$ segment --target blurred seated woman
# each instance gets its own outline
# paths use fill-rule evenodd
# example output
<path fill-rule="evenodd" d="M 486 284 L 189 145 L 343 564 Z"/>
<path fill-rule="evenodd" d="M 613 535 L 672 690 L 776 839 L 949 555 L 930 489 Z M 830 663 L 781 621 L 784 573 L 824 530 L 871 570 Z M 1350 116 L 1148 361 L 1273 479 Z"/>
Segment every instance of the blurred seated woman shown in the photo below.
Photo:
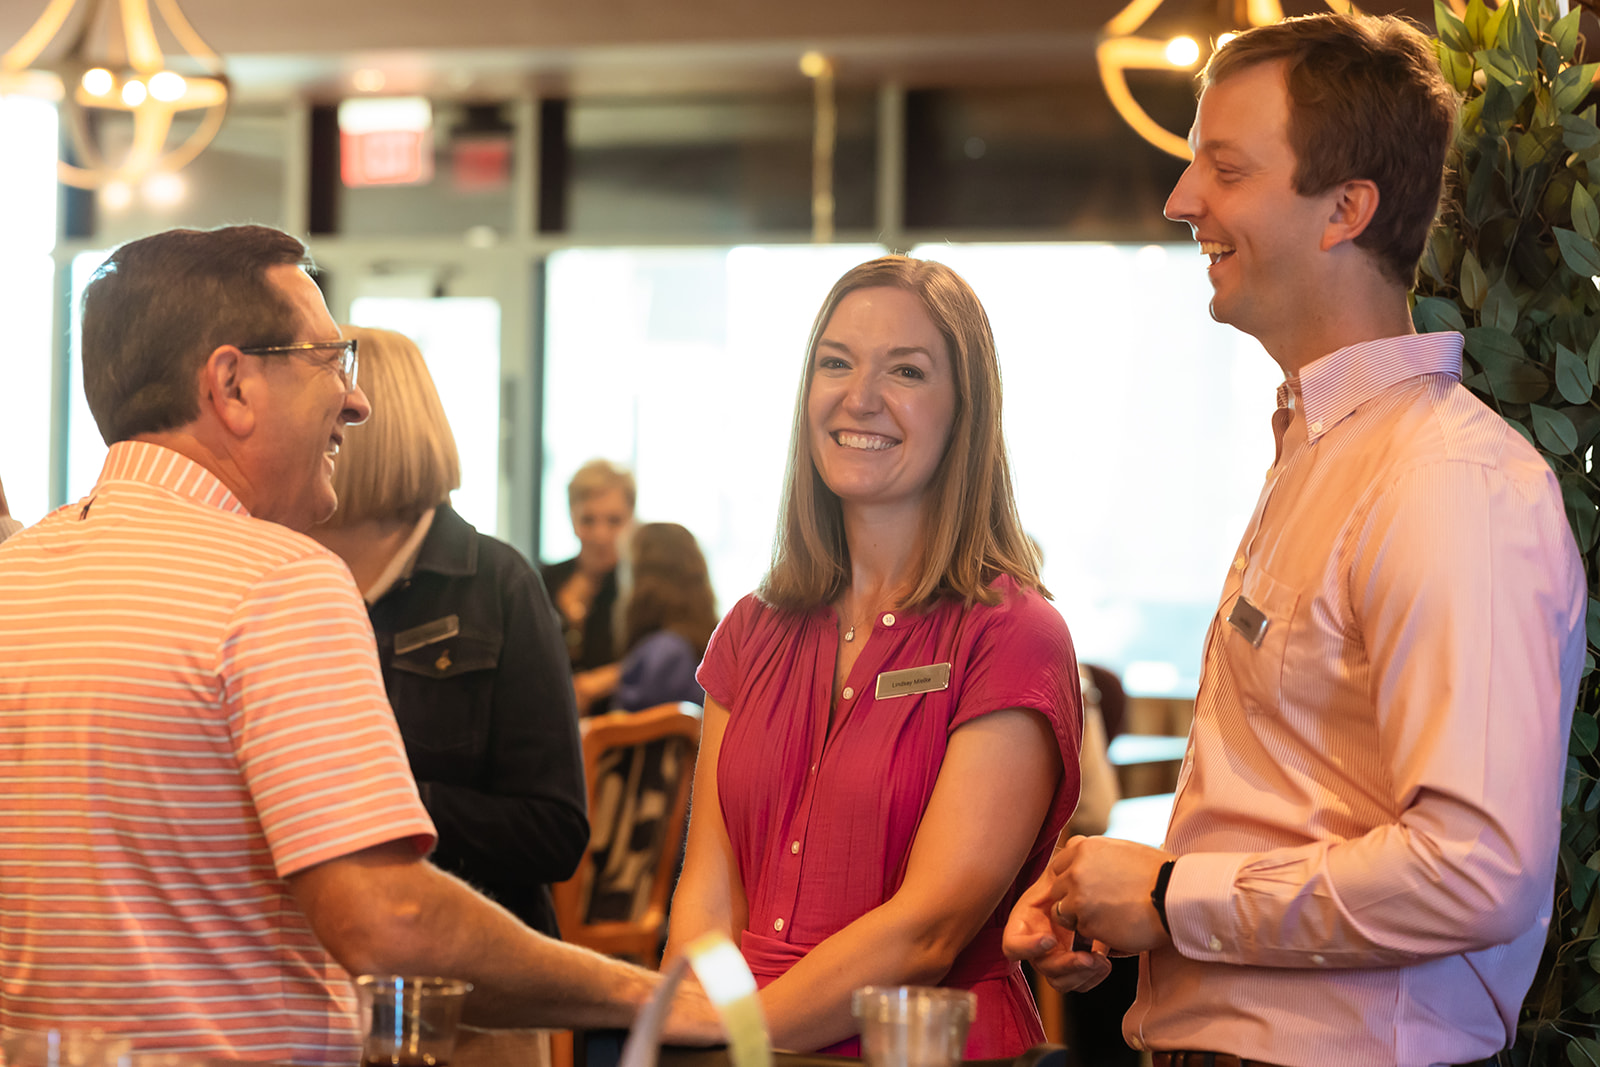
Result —
<path fill-rule="evenodd" d="M 589 840 L 583 765 L 561 626 L 538 575 L 514 548 L 477 531 L 449 507 L 449 493 L 460 486 L 459 459 L 451 430 L 422 356 L 410 339 L 392 331 L 344 327 L 344 335 L 359 340 L 359 380 L 374 409 L 367 423 L 347 428 L 332 479 L 339 502 L 334 516 L 311 534 L 346 561 L 368 605 L 386 686 L 424 803 L 439 832 L 433 862 L 480 888 L 533 928 L 559 937 L 549 884 L 571 876 Z"/>
<path fill-rule="evenodd" d="M 632 587 L 625 613 L 629 648 L 621 663 L 619 679 L 611 700 L 612 710 L 640 711 L 663 703 L 685 701 L 703 705 L 704 693 L 694 676 L 717 620 L 714 596 L 704 558 L 691 532 L 676 523 L 651 523 L 638 527 L 630 545 Z"/>
<path fill-rule="evenodd" d="M 581 549 L 575 558 L 541 567 L 544 583 L 561 616 L 580 714 L 590 714 L 607 710 L 607 702 L 616 685 L 619 670 L 615 612 L 619 595 L 619 550 L 632 523 L 636 498 L 636 483 L 631 472 L 604 459 L 594 459 L 580 467 L 568 484 L 570 519 Z"/>
<path fill-rule="evenodd" d="M 1039 582 L 1038 558 L 1018 524 L 1001 430 L 1001 388 L 992 334 L 984 311 L 966 282 L 939 263 L 889 256 L 853 268 L 835 285 L 816 319 L 801 376 L 773 564 L 756 593 L 739 601 L 715 632 L 698 675 L 707 695 L 685 867 L 672 906 L 669 956 L 708 930 L 734 937 L 758 979 L 765 1015 L 778 1048 L 857 1054 L 850 992 L 863 985 L 937 984 L 973 990 L 979 1005 L 965 1054 L 970 1058 L 1011 1057 L 1042 1041 L 1042 1028 L 1020 968 L 1003 957 L 1000 938 L 1009 908 L 1042 869 L 1078 795 L 1079 692 L 1071 638 Z"/>

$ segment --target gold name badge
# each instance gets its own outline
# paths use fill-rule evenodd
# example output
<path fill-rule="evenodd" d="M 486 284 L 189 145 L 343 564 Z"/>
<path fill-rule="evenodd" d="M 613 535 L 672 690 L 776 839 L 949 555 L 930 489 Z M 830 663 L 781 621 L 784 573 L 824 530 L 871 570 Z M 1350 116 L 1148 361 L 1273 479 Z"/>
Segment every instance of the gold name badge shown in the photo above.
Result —
<path fill-rule="evenodd" d="M 395 654 L 401 655 L 460 634 L 459 617 L 455 614 L 451 614 L 401 632 L 395 635 Z"/>
<path fill-rule="evenodd" d="M 944 690 L 949 687 L 951 664 L 947 662 L 880 673 L 877 678 L 875 695 L 877 699 Z"/>

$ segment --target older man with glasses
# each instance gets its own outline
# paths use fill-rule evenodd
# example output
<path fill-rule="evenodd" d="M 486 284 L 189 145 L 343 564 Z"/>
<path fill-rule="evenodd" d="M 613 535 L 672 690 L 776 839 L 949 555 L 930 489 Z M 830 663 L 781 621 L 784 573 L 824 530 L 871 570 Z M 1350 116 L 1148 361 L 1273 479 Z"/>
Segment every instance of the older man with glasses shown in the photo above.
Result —
<path fill-rule="evenodd" d="M 655 987 L 655 975 L 544 937 L 426 861 L 435 831 L 420 802 L 385 694 L 365 609 L 347 568 L 303 533 L 336 506 L 331 476 L 344 429 L 371 412 L 356 380 L 356 342 L 342 339 L 310 274 L 303 244 L 269 227 L 243 226 L 210 231 L 169 231 L 118 248 L 85 291 L 83 318 L 84 391 L 110 451 L 92 492 L 0 547 L 0 836 L 1 1026 L 23 1029 L 91 1026 L 133 1039 L 137 1051 L 319 1064 L 354 1063 L 359 1045 L 349 973 L 440 974 L 474 981 L 467 1020 L 483 1026 L 622 1025 Z M 714 1040 L 720 1032 L 702 995 L 690 991 L 675 1004 L 681 1038 Z"/>

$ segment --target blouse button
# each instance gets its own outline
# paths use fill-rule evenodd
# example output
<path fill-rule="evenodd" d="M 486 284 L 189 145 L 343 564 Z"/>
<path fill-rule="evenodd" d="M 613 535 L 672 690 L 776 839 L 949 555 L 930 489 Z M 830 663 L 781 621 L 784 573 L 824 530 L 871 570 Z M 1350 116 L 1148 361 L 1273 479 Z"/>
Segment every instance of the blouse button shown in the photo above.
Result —
<path fill-rule="evenodd" d="M 791 843 L 791 854 L 797 854 L 800 850 L 800 842 L 796 840 Z"/>
<path fill-rule="evenodd" d="M 887 613 L 882 616 L 882 622 L 884 626 L 893 626 L 895 622 L 895 616 L 891 613 Z"/>
<path fill-rule="evenodd" d="M 854 692 L 852 687 L 845 687 L 842 692 L 842 696 L 845 700 L 849 700 L 853 698 Z"/>
<path fill-rule="evenodd" d="M 781 917 L 774 921 L 774 930 L 781 932 L 784 927 L 784 921 Z"/>

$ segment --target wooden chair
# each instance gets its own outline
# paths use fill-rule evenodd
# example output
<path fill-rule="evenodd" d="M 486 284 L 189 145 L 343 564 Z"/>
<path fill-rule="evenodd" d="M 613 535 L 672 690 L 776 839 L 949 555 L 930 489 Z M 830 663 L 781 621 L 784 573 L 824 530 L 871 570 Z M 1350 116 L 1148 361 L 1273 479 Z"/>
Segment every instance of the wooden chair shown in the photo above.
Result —
<path fill-rule="evenodd" d="M 669 896 L 677 869 L 700 733 L 699 707 L 671 702 L 638 712 L 614 712 L 585 719 L 580 722 L 591 827 L 590 846 L 572 878 L 552 887 L 563 939 L 609 955 L 627 957 L 651 969 L 659 966 Z"/>

